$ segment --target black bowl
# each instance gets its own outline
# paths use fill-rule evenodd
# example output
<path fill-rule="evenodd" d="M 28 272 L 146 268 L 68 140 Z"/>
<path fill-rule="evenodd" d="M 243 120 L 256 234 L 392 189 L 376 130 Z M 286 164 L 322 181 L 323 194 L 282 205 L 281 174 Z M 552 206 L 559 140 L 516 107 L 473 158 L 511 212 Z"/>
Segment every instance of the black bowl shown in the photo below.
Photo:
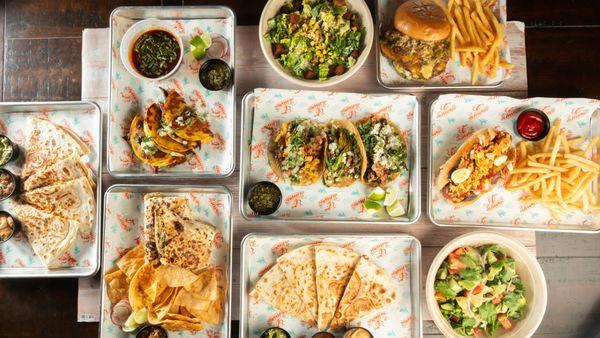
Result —
<path fill-rule="evenodd" d="M 529 107 L 521 110 L 515 120 L 514 125 L 514 130 L 516 134 L 525 139 L 531 141 L 537 141 L 541 140 L 545 138 L 549 132 L 551 125 L 550 121 L 547 115 L 543 111 L 533 108 Z M 531 138 L 521 134 L 518 129 L 518 122 L 521 117 L 525 113 L 533 113 L 541 118 L 544 125 L 541 133 L 539 136 Z"/>
<path fill-rule="evenodd" d="M 285 334 L 287 338 L 291 338 L 291 335 L 284 329 L 277 327 L 272 327 L 267 329 L 262 333 L 261 338 L 262 338 L 266 337 L 266 333 L 271 330 L 278 330 Z"/>
<path fill-rule="evenodd" d="M 220 59 L 209 59 L 203 63 L 199 71 L 199 79 L 203 87 L 209 90 L 214 91 L 218 91 L 223 90 L 229 88 L 232 84 L 233 75 L 233 71 L 229 65 L 224 61 Z M 226 77 L 222 84 L 218 85 L 209 82 L 207 76 L 208 72 L 218 67 L 221 67 L 225 69 L 227 79 Z"/>
<path fill-rule="evenodd" d="M 251 209 L 255 212 L 260 215 L 269 215 L 274 213 L 281 205 L 283 199 L 281 190 L 277 185 L 271 182 L 267 181 L 262 181 L 253 185 L 249 190 L 247 196 L 248 203 Z M 252 203 L 252 196 L 258 191 L 256 190 L 262 188 L 266 188 L 273 189 L 276 195 L 276 202 L 272 205 L 263 209 L 257 206 Z"/>
<path fill-rule="evenodd" d="M 4 162 L 0 162 L 0 166 L 2 166 L 8 163 L 17 159 L 19 155 L 20 151 L 20 149 L 18 145 L 12 142 L 12 140 L 7 136 L 3 134 L 0 134 L 0 139 L 3 138 L 7 139 L 9 144 L 12 149 L 12 154 L 10 158 Z"/>
<path fill-rule="evenodd" d="M 2 239 L 0 239 L 0 244 L 4 243 L 11 239 L 12 238 L 14 234 L 18 232 L 21 226 L 21 225 L 18 219 L 14 218 L 11 214 L 5 211 L 0 211 L 0 216 L 4 216 L 12 218 L 13 222 L 13 226 L 12 231 L 6 238 Z"/>
<path fill-rule="evenodd" d="M 6 173 L 10 176 L 13 183 L 13 185 L 12 189 L 8 195 L 2 196 L 0 194 L 0 201 L 6 200 L 7 199 L 13 195 L 18 193 L 19 192 L 20 182 L 19 177 L 13 174 L 13 173 L 6 169 L 2 168 L 0 168 L 0 174 L 5 173 Z"/>
<path fill-rule="evenodd" d="M 164 337 L 168 338 L 168 333 L 165 329 L 160 326 L 156 325 L 148 325 L 140 329 L 136 334 L 136 338 L 143 338 L 148 337 L 144 335 L 147 334 L 151 332 L 151 330 L 156 330 L 162 331 L 163 334 L 164 332 Z"/>

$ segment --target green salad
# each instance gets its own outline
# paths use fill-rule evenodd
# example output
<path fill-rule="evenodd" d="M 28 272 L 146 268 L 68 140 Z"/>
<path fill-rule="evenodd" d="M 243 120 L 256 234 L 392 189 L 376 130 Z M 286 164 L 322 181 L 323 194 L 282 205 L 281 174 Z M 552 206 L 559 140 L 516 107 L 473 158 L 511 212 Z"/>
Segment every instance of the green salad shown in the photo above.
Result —
<path fill-rule="evenodd" d="M 508 256 L 504 250 L 495 244 L 476 247 L 463 247 L 452 252 L 442 264 L 437 272 L 435 284 L 435 297 L 442 314 L 450 323 L 455 331 L 460 334 L 466 336 L 474 335 L 482 332 L 489 336 L 493 336 L 494 332 L 501 327 L 507 330 L 511 329 L 514 321 L 521 319 L 524 315 L 526 304 L 523 286 L 519 277 L 516 272 L 514 259 Z"/>
<path fill-rule="evenodd" d="M 265 37 L 271 44 L 274 57 L 285 68 L 297 77 L 324 80 L 336 75 L 341 75 L 354 65 L 361 52 L 360 47 L 365 34 L 365 28 L 361 25 L 358 15 L 349 10 L 344 0 L 295 0 L 284 5 L 276 16 L 268 20 L 268 30 Z"/>

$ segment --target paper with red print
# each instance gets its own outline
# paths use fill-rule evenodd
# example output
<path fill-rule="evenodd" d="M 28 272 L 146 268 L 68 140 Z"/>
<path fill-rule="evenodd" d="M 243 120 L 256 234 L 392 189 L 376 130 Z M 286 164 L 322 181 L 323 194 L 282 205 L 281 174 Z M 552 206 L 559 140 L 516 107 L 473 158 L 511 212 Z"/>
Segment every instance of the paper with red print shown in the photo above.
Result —
<path fill-rule="evenodd" d="M 250 184 L 266 180 L 276 183 L 283 192 L 283 201 L 280 208 L 273 216 L 280 218 L 344 220 L 373 220 L 375 216 L 368 215 L 364 210 L 362 203 L 373 188 L 365 186 L 358 180 L 348 187 L 326 187 L 321 181 L 309 186 L 294 186 L 280 181 L 269 166 L 267 156 L 267 148 L 273 128 L 275 128 L 282 122 L 299 118 L 310 118 L 323 123 L 331 119 L 348 119 L 355 121 L 369 114 L 376 113 L 384 113 L 404 134 L 408 140 L 407 149 L 411 149 L 413 120 L 418 101 L 414 96 L 401 94 L 383 95 L 293 90 L 263 89 L 254 89 L 254 114 L 252 134 L 251 157 L 249 179 Z M 409 181 L 409 171 L 405 170 L 399 177 L 387 186 L 399 189 L 399 196 L 403 201 L 405 210 L 407 210 Z M 411 162 L 410 150 L 408 150 L 407 166 Z M 378 216 L 382 218 L 387 217 L 384 210 Z M 246 206 L 247 214 L 251 214 L 251 210 Z"/>
<path fill-rule="evenodd" d="M 379 77 L 383 85 L 388 87 L 425 86 L 439 86 L 454 85 L 471 86 L 471 73 L 470 68 L 461 66 L 460 60 L 457 52 L 455 60 L 449 60 L 445 71 L 436 77 L 428 81 L 414 81 L 403 78 L 394 68 L 391 60 L 384 57 L 382 53 L 379 53 Z M 392 24 L 395 12 L 398 5 L 398 0 L 378 0 L 378 16 L 381 28 L 380 35 L 384 33 L 384 29 Z M 478 77 L 477 86 L 491 86 L 499 84 L 510 77 L 510 70 L 499 67 L 496 77 L 492 78 L 480 74 Z M 499 0 L 492 8 L 501 25 L 506 26 L 506 0 Z M 510 51 L 507 38 L 504 36 L 504 43 L 500 51 L 500 58 L 510 63 Z M 524 35 L 524 26 L 521 31 Z"/>
<path fill-rule="evenodd" d="M 20 146 L 20 151 L 24 152 L 24 146 L 29 130 L 28 118 L 34 116 L 48 119 L 53 123 L 70 129 L 82 139 L 92 152 L 83 159 L 86 164 L 94 173 L 97 178 L 100 158 L 98 153 L 100 145 L 99 114 L 98 110 L 93 109 L 85 111 L 41 111 L 30 113 L 12 113 L 0 114 L 0 133 L 6 135 L 14 142 Z M 19 269 L 36 269 L 40 275 L 49 274 L 41 261 L 35 254 L 22 231 L 18 231 L 9 241 L 0 245 L 0 276 L 4 270 L 10 274 L 17 273 Z M 89 232 L 79 231 L 75 241 L 69 250 L 59 260 L 67 267 L 51 271 L 69 270 L 93 273 L 98 265 L 98 225 L 96 220 Z M 20 155 L 19 160 L 10 163 L 4 167 L 16 174 L 20 174 L 23 163 L 23 155 Z M 0 210 L 11 212 L 11 200 L 0 202 Z"/>
<path fill-rule="evenodd" d="M 104 256 L 102 262 L 102 273 L 104 274 L 114 269 L 116 260 L 143 240 L 142 234 L 143 220 L 143 192 L 114 190 L 107 192 L 105 202 Z M 189 199 L 194 219 L 198 219 L 215 226 L 218 231 L 211 257 L 211 263 L 226 276 L 229 285 L 229 261 L 231 224 L 230 223 L 231 203 L 229 194 L 216 192 L 172 193 L 165 192 L 164 195 L 173 196 L 184 196 Z M 170 332 L 168 336 L 177 337 L 199 337 L 214 338 L 229 337 L 229 323 L 228 304 L 230 296 L 226 296 L 224 319 L 220 326 L 208 325 L 201 331 L 186 331 Z M 102 307 L 100 336 L 105 338 L 110 337 L 131 337 L 129 333 L 124 332 L 110 320 L 111 303 L 103 286 L 102 297 Z M 230 294 L 231 290 L 227 290 L 227 294 Z"/>
<path fill-rule="evenodd" d="M 203 61 L 195 60 L 189 51 L 189 42 L 191 38 L 204 32 L 219 34 L 230 40 L 233 35 L 234 23 L 233 19 L 206 19 L 164 20 L 165 24 L 170 26 L 179 33 L 183 41 L 185 52 L 180 66 L 175 74 L 164 80 L 140 80 L 128 73 L 120 60 L 120 42 L 127 29 L 137 21 L 114 15 L 112 24 L 111 49 L 110 100 L 108 130 L 108 165 L 111 172 L 118 175 L 137 174 L 152 175 L 150 168 L 135 157 L 128 142 L 124 137 L 128 132 L 132 118 L 137 114 L 144 114 L 147 107 L 156 102 L 164 102 L 164 96 L 160 88 L 174 89 L 184 96 L 187 103 L 194 106 L 196 110 L 205 112 L 214 136 L 213 140 L 208 144 L 202 144 L 201 149 L 197 148 L 185 163 L 169 168 L 160 168 L 159 173 L 186 174 L 226 175 L 232 171 L 234 166 L 233 151 L 235 136 L 234 124 L 235 114 L 235 94 L 232 89 L 221 91 L 208 91 L 199 82 L 198 71 Z M 231 60 L 231 55 L 226 55 L 225 60 Z"/>
<path fill-rule="evenodd" d="M 589 99 L 539 98 L 531 98 L 523 100 L 500 96 L 441 95 L 431 106 L 431 163 L 430 172 L 432 184 L 431 188 L 430 214 L 435 222 L 446 224 L 461 223 L 483 225 L 502 225 L 521 226 L 542 225 L 565 228 L 573 227 L 584 228 L 588 224 L 593 231 L 592 223 L 597 227 L 600 223 L 600 219 L 590 214 L 576 213 L 566 216 L 560 221 L 552 217 L 549 211 L 539 204 L 521 202 L 525 194 L 519 191 L 508 191 L 499 186 L 486 194 L 473 204 L 462 208 L 457 208 L 443 198 L 434 184 L 440 167 L 459 146 L 474 132 L 482 128 L 498 126 L 513 134 L 513 145 L 522 140 L 514 131 L 514 122 L 520 109 L 524 107 L 533 107 L 544 111 L 552 121 L 561 118 L 561 128 L 565 129 L 569 136 L 582 136 L 588 141 L 592 126 L 590 122 L 593 112 L 600 108 L 600 100 Z"/>
<path fill-rule="evenodd" d="M 414 239 L 410 237 L 400 236 L 333 236 L 329 237 L 307 236 L 279 236 L 255 235 L 248 238 L 245 244 L 243 253 L 245 265 L 242 272 L 242 278 L 246 278 L 246 289 L 241 291 L 247 299 L 247 306 L 246 313 L 242 313 L 246 321 L 246 327 L 241 329 L 247 333 L 247 337 L 252 338 L 259 337 L 265 329 L 276 326 L 284 328 L 294 337 L 310 337 L 319 331 L 316 327 L 310 327 L 299 319 L 276 310 L 271 306 L 261 300 L 253 299 L 249 295 L 254 285 L 275 263 L 277 258 L 285 253 L 301 246 L 313 243 L 325 243 L 345 247 L 365 256 L 391 275 L 396 285 L 399 296 L 398 301 L 385 308 L 376 311 L 349 324 L 349 327 L 359 326 L 367 329 L 376 337 L 411 337 L 418 334 L 418 328 L 413 328 L 417 324 L 412 304 L 417 303 L 412 301 L 411 276 L 413 267 L 411 263 L 419 260 L 413 257 Z"/>

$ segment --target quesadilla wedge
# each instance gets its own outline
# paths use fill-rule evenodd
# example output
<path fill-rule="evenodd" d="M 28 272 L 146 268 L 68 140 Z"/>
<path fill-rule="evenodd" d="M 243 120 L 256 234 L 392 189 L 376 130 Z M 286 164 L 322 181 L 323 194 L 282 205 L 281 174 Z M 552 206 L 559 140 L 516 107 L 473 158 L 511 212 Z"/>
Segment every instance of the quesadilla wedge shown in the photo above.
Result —
<path fill-rule="evenodd" d="M 367 164 L 366 153 L 359 133 L 354 125 L 349 120 L 332 120 L 327 123 L 325 128 L 326 138 L 324 161 L 324 168 L 323 181 L 325 186 L 340 187 L 344 187 L 350 185 L 360 178 L 361 174 L 365 169 Z"/>
<path fill-rule="evenodd" d="M 24 232 L 34 252 L 48 269 L 55 269 L 65 266 L 60 260 L 61 256 L 70 249 L 76 238 L 78 230 L 80 225 L 78 221 L 65 219 L 38 209 L 28 204 L 16 204 L 12 210 L 21 223 Z"/>
<path fill-rule="evenodd" d="M 39 209 L 67 219 L 79 221 L 81 231 L 89 231 L 95 223 L 96 206 L 94 192 L 91 187 L 88 179 L 84 177 L 66 182 L 60 182 L 54 185 L 41 187 L 21 194 L 20 198 L 24 201 Z"/>
<path fill-rule="evenodd" d="M 268 159 L 270 166 L 275 174 L 285 182 L 302 186 L 309 185 L 317 182 L 322 177 L 324 166 L 323 164 L 324 148 L 326 137 L 322 125 L 310 119 L 298 119 L 291 121 L 282 123 L 273 135 L 268 146 Z"/>
<path fill-rule="evenodd" d="M 305 305 L 301 296 L 295 292 L 282 271 L 275 265 L 258 280 L 250 294 L 251 297 L 256 300 L 262 300 L 274 307 L 276 309 L 294 317 L 299 318 L 312 326 L 316 323 L 313 317 L 308 316 L 309 312 L 306 310 Z"/>
<path fill-rule="evenodd" d="M 361 176 L 363 184 L 370 186 L 384 186 L 399 176 L 406 167 L 407 151 L 407 141 L 399 128 L 386 117 L 381 114 L 373 114 L 360 119 L 355 124 L 363 141 L 367 157 L 367 164 L 363 169 Z"/>
<path fill-rule="evenodd" d="M 397 287 L 389 274 L 379 267 L 365 258 L 361 256 L 347 285 L 342 298 L 339 304 L 330 327 L 332 330 L 347 324 L 352 321 L 365 316 L 374 311 L 382 308 L 394 302 L 398 299 L 398 294 Z"/>
<path fill-rule="evenodd" d="M 306 313 L 301 316 L 301 318 L 310 318 L 311 325 L 315 324 L 317 317 L 318 306 L 317 297 L 317 290 L 315 280 L 316 275 L 315 260 L 315 245 L 306 245 L 291 251 L 278 258 L 277 262 L 277 266 L 285 276 L 294 292 L 300 296 L 304 305 Z"/>
<path fill-rule="evenodd" d="M 71 155 L 42 170 L 34 173 L 25 180 L 23 184 L 23 189 L 27 191 L 44 186 L 53 185 L 61 182 L 65 182 L 76 179 L 81 177 L 85 177 L 92 188 L 95 188 L 94 175 L 90 168 L 85 165 L 79 156 L 75 155 Z"/>
<path fill-rule="evenodd" d="M 29 125 L 30 131 L 25 142 L 25 160 L 21 175 L 24 179 L 36 172 L 42 171 L 58 162 L 59 160 L 64 159 L 73 155 L 82 156 L 89 154 L 91 151 L 87 145 L 82 141 L 78 135 L 66 128 L 55 124 L 45 119 L 37 117 L 30 117 L 28 121 Z"/>
<path fill-rule="evenodd" d="M 318 314 L 317 325 L 320 330 L 325 330 L 332 320 L 339 302 L 342 297 L 347 284 L 360 257 L 358 254 L 349 249 L 328 245 L 316 245 L 315 250 L 316 280 L 316 287 L 318 302 Z"/>

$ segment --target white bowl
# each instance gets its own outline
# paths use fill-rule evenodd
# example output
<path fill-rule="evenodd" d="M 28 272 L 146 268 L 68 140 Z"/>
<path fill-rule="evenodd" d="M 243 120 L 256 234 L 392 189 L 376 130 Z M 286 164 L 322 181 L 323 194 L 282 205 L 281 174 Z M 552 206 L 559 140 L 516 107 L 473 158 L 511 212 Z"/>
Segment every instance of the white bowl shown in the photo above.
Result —
<path fill-rule="evenodd" d="M 495 338 L 520 337 L 530 337 L 537 329 L 541 322 L 544 315 L 547 303 L 547 289 L 544 274 L 537 260 L 527 250 L 523 244 L 504 235 L 494 232 L 478 231 L 466 234 L 456 238 L 443 247 L 434 259 L 428 272 L 426 283 L 426 301 L 429 312 L 438 329 L 447 337 L 462 337 L 454 331 L 449 323 L 442 315 L 434 296 L 434 284 L 436 274 L 441 264 L 451 252 L 461 247 L 470 246 L 477 246 L 487 244 L 497 244 L 506 251 L 508 255 L 515 260 L 517 273 L 521 278 L 527 303 L 524 317 L 518 321 L 514 321 L 512 329 L 507 331 L 501 328 L 494 334 Z"/>
<path fill-rule="evenodd" d="M 349 69 L 344 74 L 337 76 L 333 76 L 323 81 L 316 79 L 310 80 L 297 77 L 286 69 L 274 58 L 270 42 L 264 37 L 268 29 L 267 21 L 277 15 L 280 9 L 288 0 L 269 0 L 262 11 L 258 30 L 261 49 L 268 62 L 275 71 L 284 78 L 297 85 L 314 88 L 320 88 L 330 86 L 341 82 L 350 77 L 357 72 L 367 59 L 373 42 L 374 28 L 373 21 L 369 9 L 364 0 L 345 0 L 349 9 L 354 12 L 360 17 L 361 23 L 365 28 L 365 36 L 363 42 L 363 47 L 355 65 Z"/>
<path fill-rule="evenodd" d="M 129 73 L 135 77 L 142 80 L 162 80 L 168 78 L 178 70 L 183 58 L 184 51 L 182 39 L 176 31 L 164 23 L 164 21 L 156 19 L 146 19 L 138 22 L 131 26 L 125 33 L 121 41 L 120 48 L 120 54 L 121 62 Z M 131 61 L 129 53 L 130 53 L 130 49 L 137 39 L 144 33 L 156 29 L 160 29 L 168 32 L 175 37 L 179 46 L 181 52 L 178 60 L 174 68 L 168 73 L 161 77 L 153 78 L 145 77 L 137 71 Z"/>

